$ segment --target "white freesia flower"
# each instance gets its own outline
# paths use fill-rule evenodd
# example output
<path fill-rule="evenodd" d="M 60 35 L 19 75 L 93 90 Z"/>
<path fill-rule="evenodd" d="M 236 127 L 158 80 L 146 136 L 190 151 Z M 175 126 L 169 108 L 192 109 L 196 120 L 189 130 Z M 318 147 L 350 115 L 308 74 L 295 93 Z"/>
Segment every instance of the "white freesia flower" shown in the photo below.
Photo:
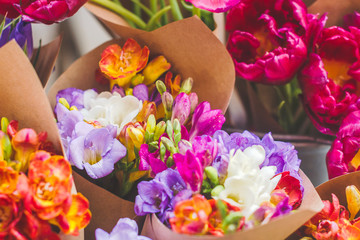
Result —
<path fill-rule="evenodd" d="M 121 97 L 121 95 L 115 92 L 114 93 L 106 92 L 97 93 L 91 89 L 84 92 L 84 108 L 80 110 L 86 121 L 98 121 L 102 126 L 106 126 L 111 124 L 117 126 L 117 133 L 119 134 L 121 130 L 125 125 L 133 120 L 137 115 L 142 108 L 142 102 L 133 96 L 129 96 Z"/>
<path fill-rule="evenodd" d="M 215 198 L 221 199 L 241 208 L 244 216 L 249 217 L 255 210 L 259 208 L 260 204 L 265 201 L 269 201 L 271 192 L 274 190 L 281 176 L 273 177 L 276 172 L 276 166 L 267 166 L 260 168 L 260 166 L 265 159 L 265 151 L 263 147 L 259 145 L 255 145 L 245 149 L 245 151 L 237 150 L 234 155 L 234 149 L 230 154 L 230 158 L 228 168 L 228 174 L 224 184 L 224 190 Z"/>

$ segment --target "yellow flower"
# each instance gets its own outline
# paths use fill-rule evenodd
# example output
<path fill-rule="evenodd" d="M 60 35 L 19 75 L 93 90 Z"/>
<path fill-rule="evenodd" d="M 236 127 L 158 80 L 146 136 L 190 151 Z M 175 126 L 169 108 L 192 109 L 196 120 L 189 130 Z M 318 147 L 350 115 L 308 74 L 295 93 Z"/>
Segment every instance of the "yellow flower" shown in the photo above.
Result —
<path fill-rule="evenodd" d="M 149 63 L 146 67 L 143 72 L 144 77 L 144 81 L 143 83 L 147 85 L 154 83 L 160 76 L 168 70 L 170 69 L 171 65 L 166 59 L 164 56 L 158 56 Z"/>

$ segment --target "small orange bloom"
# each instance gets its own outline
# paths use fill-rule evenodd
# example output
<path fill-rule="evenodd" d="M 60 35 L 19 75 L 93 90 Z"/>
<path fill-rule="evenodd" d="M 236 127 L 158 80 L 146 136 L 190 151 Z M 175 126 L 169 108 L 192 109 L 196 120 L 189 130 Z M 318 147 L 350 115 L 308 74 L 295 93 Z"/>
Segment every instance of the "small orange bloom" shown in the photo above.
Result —
<path fill-rule="evenodd" d="M 144 77 L 144 81 L 143 83 L 147 85 L 154 83 L 157 79 L 158 80 L 161 75 L 170 69 L 171 65 L 166 59 L 164 56 L 158 56 L 150 62 L 149 63 L 145 68 L 143 72 Z"/>
<path fill-rule="evenodd" d="M 172 80 L 173 74 L 170 72 L 168 72 L 165 77 L 165 80 L 164 80 L 166 87 L 170 92 L 174 98 L 179 94 L 181 85 L 181 79 L 180 75 L 176 75 L 174 79 L 175 80 Z"/>
<path fill-rule="evenodd" d="M 100 70 L 110 79 L 110 90 L 116 84 L 122 87 L 126 87 L 126 86 L 136 74 L 138 72 L 142 70 L 146 65 L 148 60 L 149 54 L 149 49 L 145 46 L 142 50 L 140 45 L 133 39 L 128 39 L 122 48 L 116 44 L 111 45 L 104 50 L 102 54 L 101 59 L 99 63 Z"/>
<path fill-rule="evenodd" d="M 198 194 L 192 197 L 191 199 L 182 201 L 176 204 L 174 211 L 175 217 L 169 219 L 170 224 L 173 231 L 180 233 L 190 234 L 192 235 L 197 234 L 199 235 L 206 234 L 208 230 L 208 218 L 212 211 L 212 208 L 209 202 L 203 196 Z"/>

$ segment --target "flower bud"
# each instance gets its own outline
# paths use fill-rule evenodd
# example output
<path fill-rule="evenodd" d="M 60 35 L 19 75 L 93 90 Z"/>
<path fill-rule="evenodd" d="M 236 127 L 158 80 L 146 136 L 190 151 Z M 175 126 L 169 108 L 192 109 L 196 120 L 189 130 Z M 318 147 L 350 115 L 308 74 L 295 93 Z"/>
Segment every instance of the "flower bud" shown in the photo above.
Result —
<path fill-rule="evenodd" d="M 161 95 L 167 90 L 165 85 L 163 81 L 159 80 L 157 81 L 156 82 L 156 87 L 158 91 Z"/>
<path fill-rule="evenodd" d="M 5 133 L 7 132 L 7 128 L 9 124 L 9 120 L 5 117 L 2 117 L 1 120 L 1 131 Z"/>
<path fill-rule="evenodd" d="M 348 209 L 350 213 L 350 219 L 348 220 L 352 221 L 360 209 L 360 193 L 358 189 L 353 185 L 349 185 L 351 186 L 347 186 L 345 192 L 346 190 L 346 196 L 348 207 Z"/>
<path fill-rule="evenodd" d="M 176 149 L 173 142 L 168 138 L 164 137 L 161 138 L 161 143 L 163 143 L 165 147 L 168 151 L 172 153 L 176 153 Z"/>
<path fill-rule="evenodd" d="M 159 122 L 156 126 L 154 135 L 154 139 L 156 142 L 165 131 L 166 129 L 166 123 L 163 121 Z"/>
<path fill-rule="evenodd" d="M 191 107 L 190 114 L 192 114 L 193 113 L 195 109 L 198 104 L 198 97 L 196 93 L 190 93 L 189 95 Z"/>
<path fill-rule="evenodd" d="M 144 142 L 144 132 L 141 130 L 137 128 L 130 126 L 127 128 L 127 132 L 132 141 L 134 145 L 137 149 L 140 149 L 140 147 Z"/>
<path fill-rule="evenodd" d="M 212 197 L 216 197 L 225 189 L 224 186 L 220 185 L 217 185 L 216 187 L 212 189 L 211 194 Z"/>
<path fill-rule="evenodd" d="M 146 132 L 153 133 L 155 132 L 156 126 L 156 120 L 154 115 L 152 114 L 150 114 L 147 120 L 146 128 Z"/>
<path fill-rule="evenodd" d="M 172 156 L 169 156 L 166 162 L 166 166 L 169 168 L 173 166 L 174 165 L 174 161 Z"/>
<path fill-rule="evenodd" d="M 193 80 L 190 76 L 189 78 L 185 79 L 181 85 L 180 92 L 183 92 L 188 94 L 189 92 L 190 94 L 193 84 Z"/>
<path fill-rule="evenodd" d="M 143 71 L 144 77 L 144 84 L 148 85 L 153 83 L 154 82 L 164 73 L 168 70 L 170 69 L 171 65 L 166 59 L 164 56 L 158 56 L 150 62 L 148 64 Z"/>
<path fill-rule="evenodd" d="M 207 166 L 205 169 L 205 173 L 207 177 L 210 181 L 210 183 L 213 185 L 211 186 L 215 186 L 219 184 L 218 174 L 217 169 L 211 166 Z"/>
<path fill-rule="evenodd" d="M 165 112 L 165 116 L 168 120 L 170 118 L 172 111 L 173 102 L 173 98 L 171 94 L 167 92 L 164 92 L 162 96 L 161 97 Z"/>
<path fill-rule="evenodd" d="M 166 125 L 166 132 L 170 140 L 171 139 L 173 138 L 173 128 L 172 124 L 170 120 L 167 120 Z"/>
<path fill-rule="evenodd" d="M 160 142 L 160 158 L 164 163 L 165 152 L 166 154 L 166 148 L 164 144 L 162 143 L 164 142 Z"/>

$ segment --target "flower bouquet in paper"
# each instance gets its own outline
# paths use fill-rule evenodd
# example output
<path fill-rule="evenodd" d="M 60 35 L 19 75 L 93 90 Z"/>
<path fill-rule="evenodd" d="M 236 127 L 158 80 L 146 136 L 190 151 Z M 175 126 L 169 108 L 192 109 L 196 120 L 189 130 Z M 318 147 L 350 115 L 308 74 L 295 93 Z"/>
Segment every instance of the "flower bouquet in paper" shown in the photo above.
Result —
<path fill-rule="evenodd" d="M 322 184 L 316 188 L 324 204 L 322 211 L 317 214 L 303 225 L 298 231 L 291 236 L 291 239 L 358 239 L 360 235 L 359 220 L 358 215 L 360 194 L 359 189 L 359 171 L 334 178 Z"/>
<path fill-rule="evenodd" d="M 0 69 L 2 73 L 0 81 L 0 97 L 3 103 L 0 109 L 0 115 L 9 117 L 2 117 L 1 121 L 0 142 L 0 176 L 1 180 L 0 189 L 0 210 L 1 214 L 0 229 L 0 239 L 43 239 L 47 237 L 51 239 L 72 239 L 74 234 L 78 240 L 82 238 L 81 230 L 86 227 L 90 220 L 89 201 L 80 193 L 76 193 L 70 164 L 62 155 L 59 136 L 50 106 L 40 82 L 30 63 L 15 41 L 11 41 L 0 49 Z"/>
<path fill-rule="evenodd" d="M 132 192 L 136 189 L 137 182 L 154 176 L 149 166 L 160 171 L 176 163 L 166 154 L 168 161 L 150 162 L 146 165 L 140 158 L 139 152 L 155 153 L 156 149 L 163 154 L 171 140 L 158 144 L 160 137 L 173 131 L 177 134 L 176 141 L 187 134 L 190 138 L 208 130 L 200 124 L 208 118 L 219 130 L 225 118 L 221 114 L 227 107 L 231 93 L 234 79 L 234 69 L 226 50 L 211 32 L 195 17 L 168 25 L 153 32 L 128 33 L 133 30 L 122 26 L 119 35 L 132 36 L 123 40 L 114 40 L 103 44 L 74 63 L 55 83 L 49 92 L 49 98 L 55 112 L 58 126 L 67 157 L 78 170 L 74 177 L 77 186 L 91 202 L 90 208 L 93 214 L 87 233 L 90 238 L 94 238 L 94 230 L 99 227 L 109 232 L 120 217 L 135 218 Z M 190 26 L 198 33 L 196 37 L 185 29 Z M 181 33 L 187 42 L 177 38 L 175 33 Z M 192 115 L 196 115 L 197 123 L 192 122 Z M 208 103 L 197 104 L 206 99 L 210 99 Z M 103 202 L 105 198 L 108 204 L 104 207 Z M 173 119 L 179 119 L 172 125 Z M 215 107 L 222 110 L 211 110 Z M 206 40 L 206 44 L 199 44 Z M 141 223 L 141 218 L 136 219 Z"/>

